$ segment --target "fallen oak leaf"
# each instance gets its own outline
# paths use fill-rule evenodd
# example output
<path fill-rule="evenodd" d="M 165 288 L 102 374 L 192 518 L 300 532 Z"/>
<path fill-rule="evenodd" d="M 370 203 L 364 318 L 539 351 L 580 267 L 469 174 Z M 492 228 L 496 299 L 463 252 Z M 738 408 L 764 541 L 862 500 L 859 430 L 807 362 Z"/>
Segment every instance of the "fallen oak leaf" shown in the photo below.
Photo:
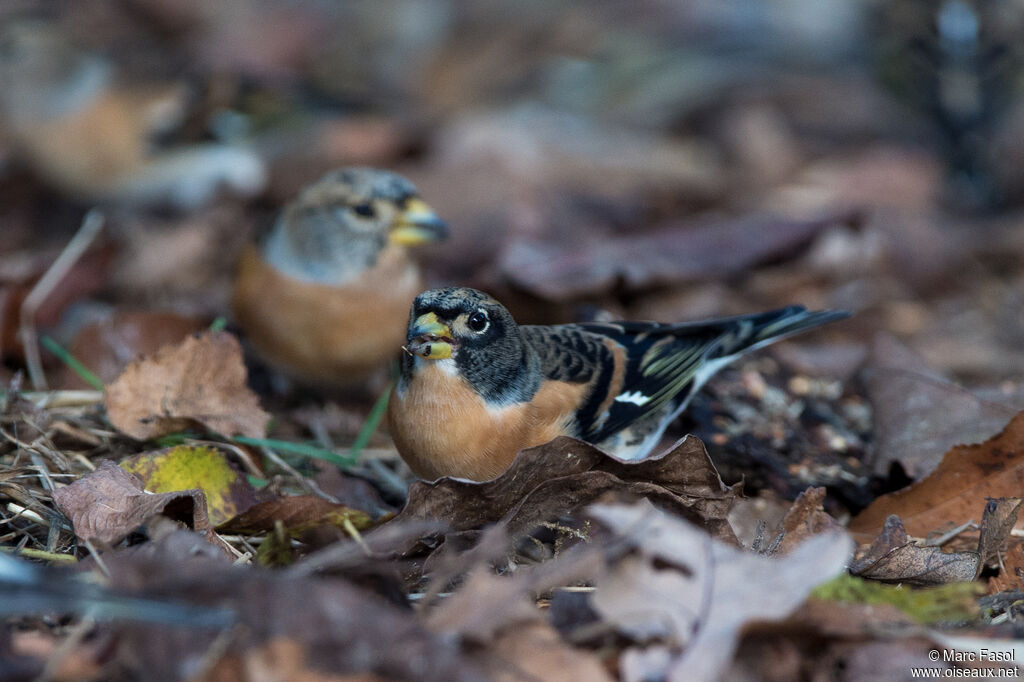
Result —
<path fill-rule="evenodd" d="M 211 525 L 216 527 L 244 512 L 257 502 L 257 492 L 237 469 L 233 467 L 221 451 L 213 447 L 183 445 L 156 451 L 143 453 L 125 459 L 120 462 L 121 467 L 139 477 L 147 491 L 158 493 L 165 493 L 195 489 L 201 490 L 204 494 Z"/>
<path fill-rule="evenodd" d="M 1024 489 L 1024 411 L 1016 415 L 1000 433 L 980 444 L 957 446 L 947 452 L 934 472 L 926 478 L 903 489 L 879 497 L 850 522 L 848 530 L 862 538 L 874 536 L 883 526 L 885 519 L 894 514 L 900 517 L 909 536 L 924 537 L 934 530 L 947 526 L 956 526 L 978 518 L 977 510 L 982 508 L 987 498 L 1015 497 Z"/>
<path fill-rule="evenodd" d="M 104 401 L 109 420 L 117 429 L 136 439 L 145 440 L 188 428 L 194 421 L 222 435 L 242 435 L 258 439 L 264 435 L 270 415 L 261 408 L 257 397 L 247 386 L 241 348 L 236 338 L 227 332 L 206 332 L 190 336 L 178 344 L 165 346 L 152 356 L 136 358 L 106 390 Z"/>
<path fill-rule="evenodd" d="M 737 544 L 726 517 L 738 489 L 724 485 L 709 457 L 703 443 L 695 436 L 686 436 L 663 453 L 638 462 L 623 462 L 588 443 L 565 436 L 520 452 L 507 471 L 491 481 L 477 482 L 445 477 L 432 482 L 416 481 L 410 485 L 408 502 L 394 520 L 435 519 L 448 523 L 454 531 L 470 530 L 501 521 L 507 525 L 510 534 L 517 535 L 552 517 L 575 510 L 593 501 L 606 492 L 619 491 L 655 500 L 661 505 L 692 520 L 714 535 Z"/>
<path fill-rule="evenodd" d="M 54 504 L 72 523 L 76 535 L 83 540 L 112 544 L 119 541 L 156 515 L 165 515 L 185 522 L 197 531 L 213 532 L 207 513 L 205 497 L 200 490 L 189 490 L 170 493 L 147 493 L 136 476 L 109 461 L 103 461 L 97 470 L 64 487 L 53 491 Z"/>

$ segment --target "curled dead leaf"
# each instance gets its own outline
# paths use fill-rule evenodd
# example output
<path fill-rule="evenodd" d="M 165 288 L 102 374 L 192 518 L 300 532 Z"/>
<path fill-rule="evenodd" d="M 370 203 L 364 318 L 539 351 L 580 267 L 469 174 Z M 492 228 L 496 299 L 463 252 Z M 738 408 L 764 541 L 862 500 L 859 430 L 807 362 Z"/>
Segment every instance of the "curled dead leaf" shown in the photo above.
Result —
<path fill-rule="evenodd" d="M 141 357 L 132 362 L 113 384 L 107 387 L 104 401 L 110 421 L 119 430 L 136 439 L 143 440 L 182 430 L 196 422 L 213 431 L 226 435 L 240 434 L 255 438 L 263 437 L 270 415 L 261 409 L 257 396 L 246 385 L 246 372 L 239 343 L 235 337 L 225 332 L 207 332 L 189 337 L 179 344 L 164 347 L 151 357 Z"/>
<path fill-rule="evenodd" d="M 639 462 L 623 462 L 582 441 L 567 437 L 560 437 L 546 444 L 520 451 L 510 468 L 494 480 L 478 483 L 461 479 L 443 478 L 433 482 L 416 481 L 410 486 L 408 503 L 395 520 L 438 519 L 447 523 L 456 531 L 478 528 L 502 520 L 512 535 L 528 531 L 536 524 L 560 514 L 568 513 L 593 501 L 603 494 L 614 491 L 648 498 L 702 526 L 713 535 L 735 544 L 736 539 L 725 517 L 737 492 L 722 482 L 701 441 L 693 436 L 687 436 L 663 453 Z"/>
<path fill-rule="evenodd" d="M 843 532 L 815 535 L 783 557 L 769 558 L 734 548 L 714 539 L 690 523 L 654 508 L 647 500 L 631 505 L 593 505 L 589 510 L 595 519 L 613 531 L 633 552 L 615 563 L 598 582 L 592 603 L 598 613 L 621 632 L 643 643 L 655 638 L 665 641 L 668 651 L 659 645 L 624 656 L 621 664 L 652 670 L 658 668 L 658 679 L 719 679 L 730 661 L 742 629 L 750 622 L 783 619 L 803 602 L 813 587 L 842 571 L 852 551 L 852 542 Z"/>
<path fill-rule="evenodd" d="M 777 552 L 784 554 L 788 553 L 811 537 L 823 533 L 841 531 L 841 526 L 833 517 L 825 512 L 822 505 L 827 491 L 824 487 L 812 487 L 801 493 L 787 512 L 776 532 L 778 540 Z"/>
<path fill-rule="evenodd" d="M 975 552 L 945 552 L 939 547 L 918 545 L 909 539 L 898 516 L 890 516 L 886 521 L 882 531 L 862 556 L 850 565 L 850 573 L 861 577 L 882 582 L 903 583 L 920 586 L 926 586 L 969 581 L 974 579 L 979 567 L 979 555 Z"/>
<path fill-rule="evenodd" d="M 76 535 L 84 540 L 95 540 L 105 543 L 115 543 L 155 516 L 164 515 L 184 521 L 198 531 L 212 531 L 207 512 L 206 501 L 202 492 L 194 489 L 170 493 L 147 493 L 137 477 L 111 462 L 105 460 L 97 470 L 67 486 L 56 490 L 53 495 L 56 506 L 72 522 Z"/>

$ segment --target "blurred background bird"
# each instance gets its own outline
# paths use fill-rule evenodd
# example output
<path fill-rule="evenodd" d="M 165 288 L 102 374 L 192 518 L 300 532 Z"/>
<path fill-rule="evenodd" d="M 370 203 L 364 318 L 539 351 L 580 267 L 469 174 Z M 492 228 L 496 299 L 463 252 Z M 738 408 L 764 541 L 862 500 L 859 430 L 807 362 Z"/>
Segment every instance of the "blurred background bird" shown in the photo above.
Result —
<path fill-rule="evenodd" d="M 446 238 L 448 227 L 418 195 L 415 187 L 407 179 L 388 171 L 369 168 L 344 168 L 327 173 L 284 208 L 275 224 L 259 245 L 250 245 L 243 254 L 232 298 L 233 315 L 263 359 L 293 378 L 318 385 L 348 385 L 359 382 L 397 356 L 405 335 L 409 306 L 422 287 L 421 272 L 408 249 Z"/>
<path fill-rule="evenodd" d="M 222 186 L 244 196 L 259 193 L 266 181 L 264 162 L 252 151 L 232 144 L 208 143 L 158 149 L 154 139 L 178 126 L 186 114 L 187 90 L 177 83 L 122 84 L 114 64 L 105 57 L 79 49 L 72 38 L 54 26 L 40 21 L 8 21 L 0 31 L 0 122 L 19 159 L 56 188 L 82 200 L 123 202 L 129 204 L 165 204 L 180 209 L 194 208 L 210 200 Z"/>

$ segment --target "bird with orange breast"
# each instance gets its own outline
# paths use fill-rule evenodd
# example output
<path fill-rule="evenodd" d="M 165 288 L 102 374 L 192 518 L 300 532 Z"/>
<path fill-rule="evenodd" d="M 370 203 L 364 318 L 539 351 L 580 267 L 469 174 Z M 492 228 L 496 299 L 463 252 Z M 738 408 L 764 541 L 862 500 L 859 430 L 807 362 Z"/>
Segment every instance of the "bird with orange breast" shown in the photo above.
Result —
<path fill-rule="evenodd" d="M 848 316 L 844 311 L 808 311 L 798 305 L 758 314 L 679 324 L 632 322 L 520 326 L 500 303 L 484 293 L 470 288 L 448 288 L 424 292 L 413 302 L 400 375 L 389 405 L 390 432 L 399 452 L 415 474 L 427 480 L 448 476 L 480 481 L 495 478 L 507 468 L 520 450 L 566 435 L 585 440 L 623 460 L 641 459 L 657 445 L 668 424 L 685 409 L 691 398 L 717 370 L 742 355 L 799 332 Z"/>
<path fill-rule="evenodd" d="M 393 359 L 404 341 L 408 307 L 422 287 L 421 272 L 409 249 L 446 238 L 448 226 L 421 200 L 411 182 L 393 172 L 370 168 L 344 168 L 327 173 L 287 205 L 261 244 L 249 246 L 243 254 L 232 298 L 233 315 L 261 358 L 293 378 L 320 385 L 344 385 L 360 382 Z"/>
<path fill-rule="evenodd" d="M 253 150 L 232 144 L 210 143 L 162 147 L 153 141 L 178 127 L 188 113 L 187 91 L 178 83 L 125 83 L 114 61 L 75 46 L 75 37 L 54 24 L 27 20 L 0 22 L 0 126 L 16 157 L 57 188 L 74 197 L 90 201 L 169 205 L 181 209 L 193 209 L 213 199 L 223 187 L 244 197 L 261 192 L 266 180 L 265 162 Z"/>

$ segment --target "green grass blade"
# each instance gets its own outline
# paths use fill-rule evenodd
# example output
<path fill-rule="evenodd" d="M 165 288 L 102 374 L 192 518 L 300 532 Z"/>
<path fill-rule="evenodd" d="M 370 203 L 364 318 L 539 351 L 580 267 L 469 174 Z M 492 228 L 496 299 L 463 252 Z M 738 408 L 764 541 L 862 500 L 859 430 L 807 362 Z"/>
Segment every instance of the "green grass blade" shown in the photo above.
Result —
<path fill-rule="evenodd" d="M 96 390 L 103 391 L 105 387 L 102 381 L 91 371 L 86 367 L 51 337 L 43 335 L 40 340 L 41 345 L 51 352 L 83 380 Z"/>
<path fill-rule="evenodd" d="M 324 448 L 310 444 L 272 439 L 252 438 L 241 436 L 233 436 L 232 441 L 242 444 L 259 447 L 264 447 L 276 450 L 323 460 L 344 468 L 348 468 L 355 462 L 350 458 L 344 458 L 333 452 Z"/>
<path fill-rule="evenodd" d="M 391 392 L 394 386 L 394 382 L 390 382 L 372 407 L 371 411 L 352 444 L 350 453 L 350 457 L 353 463 L 358 460 L 360 454 L 376 431 L 382 418 L 386 411 L 388 404 Z"/>

